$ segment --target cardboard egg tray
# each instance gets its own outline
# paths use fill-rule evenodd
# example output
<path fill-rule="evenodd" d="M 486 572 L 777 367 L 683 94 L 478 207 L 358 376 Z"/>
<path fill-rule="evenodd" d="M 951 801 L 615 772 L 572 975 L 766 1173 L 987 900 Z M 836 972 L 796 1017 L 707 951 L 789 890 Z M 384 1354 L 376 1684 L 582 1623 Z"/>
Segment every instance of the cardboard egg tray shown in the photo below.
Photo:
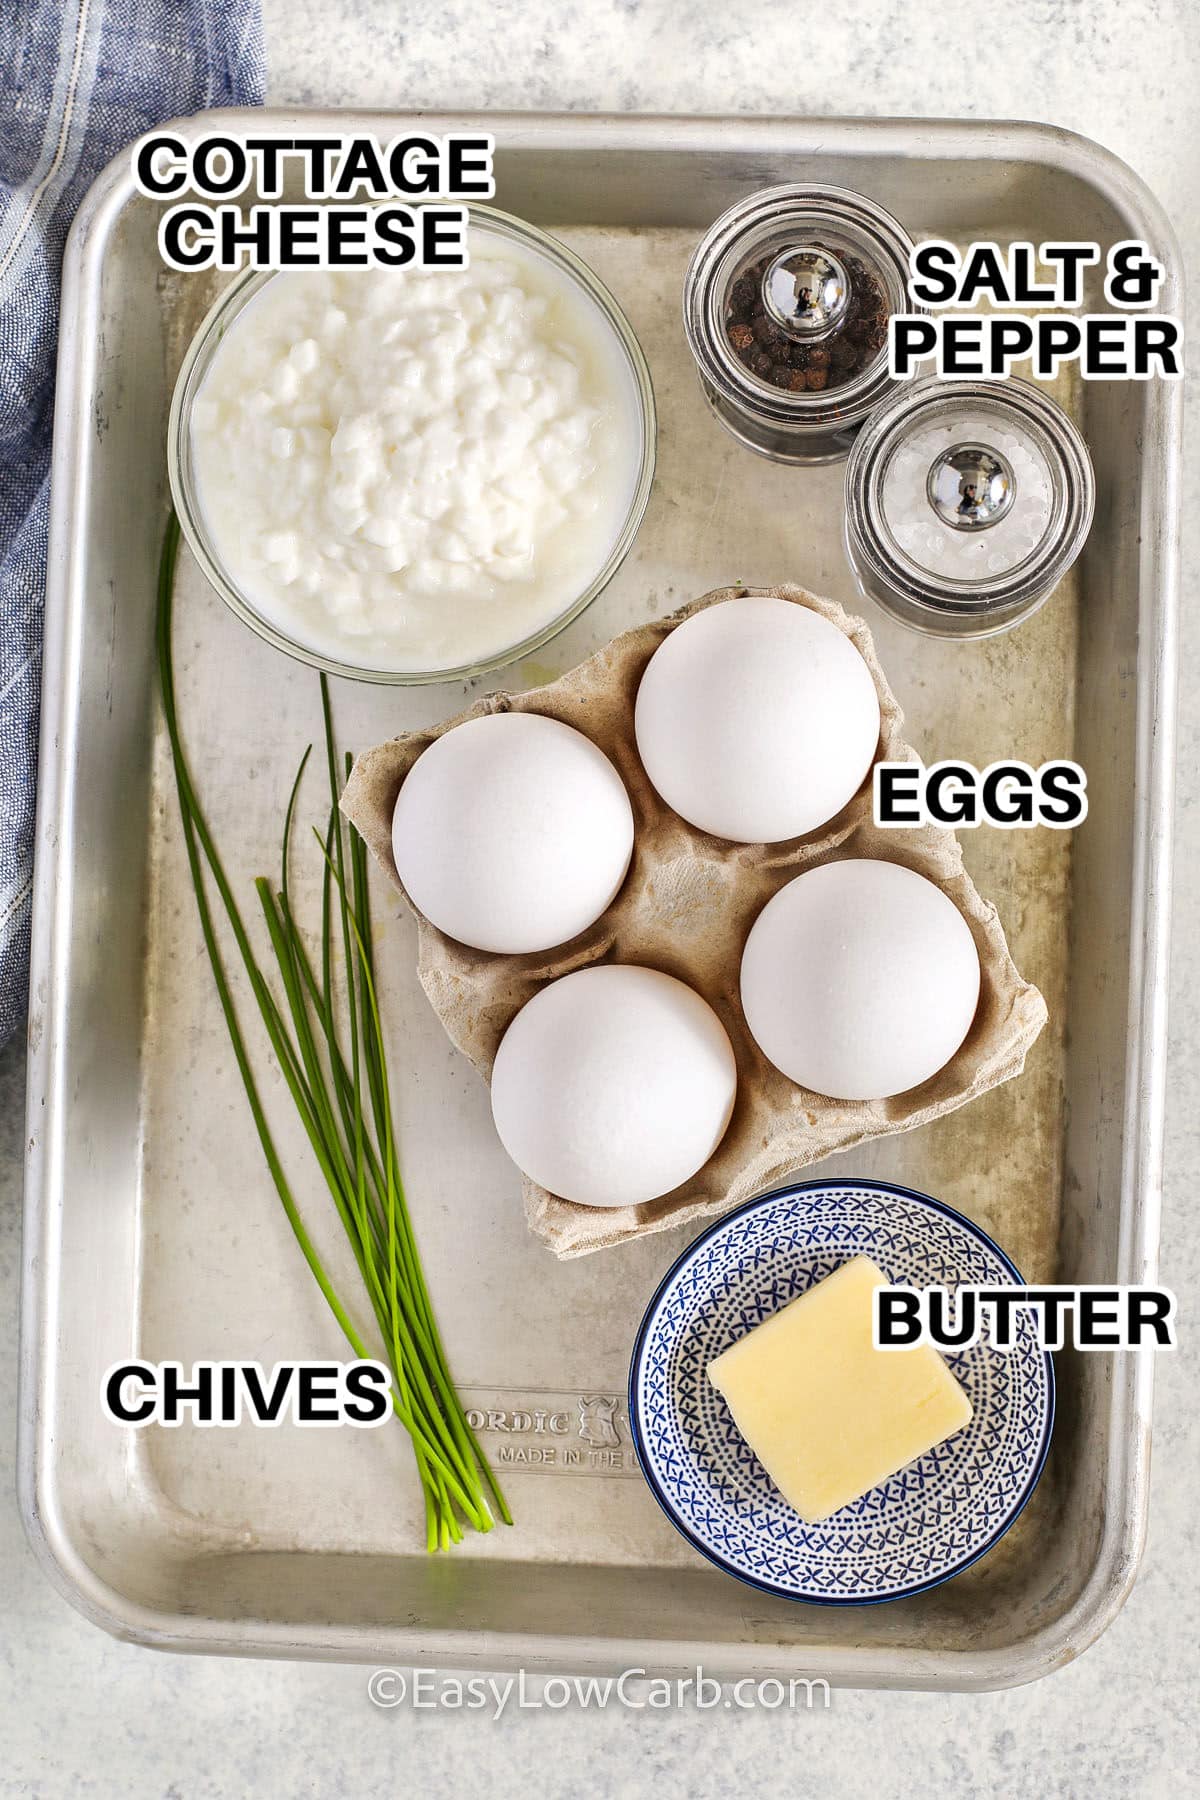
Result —
<path fill-rule="evenodd" d="M 341 804 L 392 883 L 403 891 L 391 849 L 391 819 L 400 785 L 420 754 L 442 733 L 471 718 L 499 711 L 535 711 L 575 727 L 599 745 L 617 767 L 630 794 L 637 828 L 631 869 L 617 898 L 589 930 L 550 952 L 512 956 L 474 950 L 443 934 L 418 911 L 420 981 L 449 1036 L 486 1078 L 509 1022 L 539 988 L 574 970 L 599 962 L 633 963 L 660 969 L 688 983 L 713 1006 L 731 1038 L 738 1064 L 738 1096 L 730 1126 L 716 1151 L 693 1178 L 663 1197 L 641 1205 L 599 1209 L 570 1202 L 523 1178 L 524 1203 L 530 1228 L 561 1258 L 578 1256 L 723 1211 L 835 1151 L 924 1124 L 1018 1074 L 1048 1015 L 1041 993 L 1016 970 L 996 909 L 983 898 L 965 869 L 956 835 L 945 828 L 881 829 L 873 824 L 870 774 L 848 805 L 818 832 L 781 843 L 743 845 L 718 839 L 688 824 L 656 794 L 641 765 L 634 739 L 634 702 L 643 671 L 658 645 L 680 622 L 705 607 L 748 594 L 771 594 L 816 611 L 846 633 L 867 662 L 880 698 L 881 732 L 875 760 L 916 761 L 902 734 L 903 718 L 863 621 L 799 587 L 716 589 L 667 617 L 626 632 L 558 680 L 527 692 L 491 694 L 434 729 L 406 733 L 359 756 Z M 746 1027 L 739 1000 L 739 970 L 747 933 L 770 896 L 805 869 L 847 856 L 880 858 L 904 864 L 939 885 L 971 926 L 981 963 L 981 994 L 972 1029 L 950 1062 L 922 1085 L 894 1098 L 849 1103 L 798 1087 L 764 1057 Z"/>

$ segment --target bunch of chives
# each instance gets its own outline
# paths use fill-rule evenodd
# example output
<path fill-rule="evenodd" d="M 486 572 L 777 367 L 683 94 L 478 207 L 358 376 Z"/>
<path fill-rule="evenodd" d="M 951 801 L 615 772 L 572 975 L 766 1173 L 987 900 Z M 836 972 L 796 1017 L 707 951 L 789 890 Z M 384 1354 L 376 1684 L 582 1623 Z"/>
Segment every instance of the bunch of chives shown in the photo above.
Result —
<path fill-rule="evenodd" d="M 320 954 L 315 963 L 295 922 L 288 885 L 292 827 L 307 751 L 292 787 L 283 828 L 279 885 L 261 877 L 254 883 L 283 996 L 279 1002 L 260 965 L 193 786 L 178 724 L 172 654 L 173 587 L 180 528 L 172 514 L 161 551 L 157 601 L 157 645 L 160 682 L 189 866 L 203 937 L 235 1057 L 271 1177 L 302 1252 L 343 1333 L 359 1359 L 371 1354 L 326 1272 L 301 1217 L 268 1124 L 225 969 L 207 886 L 210 879 L 223 909 L 272 1050 L 352 1248 L 392 1373 L 392 1406 L 411 1436 L 425 1500 L 427 1548 L 432 1551 L 462 1540 L 464 1522 L 482 1533 L 512 1516 L 471 1430 L 450 1376 L 417 1250 L 400 1173 L 387 1065 L 376 987 L 365 846 L 352 828 L 344 835 L 338 804 L 338 770 L 327 681 L 320 678 L 330 799 L 326 835 L 315 834 L 323 864 Z M 336 1000 L 335 969 L 340 944 L 342 1004 Z"/>

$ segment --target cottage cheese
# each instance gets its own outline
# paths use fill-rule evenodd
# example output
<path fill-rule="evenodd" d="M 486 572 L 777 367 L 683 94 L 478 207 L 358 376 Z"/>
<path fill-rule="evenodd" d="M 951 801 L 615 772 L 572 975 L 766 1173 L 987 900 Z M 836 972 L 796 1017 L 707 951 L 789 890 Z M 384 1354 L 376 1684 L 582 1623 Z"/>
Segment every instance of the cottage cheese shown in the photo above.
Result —
<path fill-rule="evenodd" d="M 620 344 L 597 305 L 548 260 L 476 227 L 471 232 L 471 267 L 464 271 L 286 271 L 269 280 L 227 328 L 192 408 L 191 447 L 197 498 L 210 543 L 236 589 L 269 623 L 312 651 L 357 666 L 405 673 L 457 668 L 494 657 L 548 625 L 580 595 L 605 563 L 626 519 L 640 464 L 641 430 L 637 391 Z"/>

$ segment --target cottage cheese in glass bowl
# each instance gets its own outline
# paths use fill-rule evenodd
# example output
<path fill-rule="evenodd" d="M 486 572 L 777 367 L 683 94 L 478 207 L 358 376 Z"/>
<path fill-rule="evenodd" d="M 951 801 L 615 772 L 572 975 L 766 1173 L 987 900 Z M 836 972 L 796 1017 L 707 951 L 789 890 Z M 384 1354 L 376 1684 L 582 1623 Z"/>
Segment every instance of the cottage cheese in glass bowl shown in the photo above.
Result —
<path fill-rule="evenodd" d="M 383 681 L 420 682 L 478 673 L 530 652 L 577 616 L 612 576 L 632 542 L 648 498 L 654 461 L 654 400 L 644 356 L 615 301 L 573 253 L 533 227 L 489 208 L 471 208 L 467 270 L 371 269 L 247 272 L 230 284 L 197 333 L 176 387 L 169 438 L 171 485 L 183 530 L 211 581 L 237 613 L 277 647 L 332 672 Z"/>

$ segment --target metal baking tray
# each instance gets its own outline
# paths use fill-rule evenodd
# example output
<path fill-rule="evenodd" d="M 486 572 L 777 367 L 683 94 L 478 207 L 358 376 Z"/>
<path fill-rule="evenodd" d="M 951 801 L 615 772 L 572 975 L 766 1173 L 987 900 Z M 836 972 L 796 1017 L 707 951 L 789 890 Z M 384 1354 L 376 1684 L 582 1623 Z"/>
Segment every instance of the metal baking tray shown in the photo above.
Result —
<path fill-rule="evenodd" d="M 622 1401 L 629 1348 L 643 1305 L 683 1241 L 678 1232 L 560 1265 L 525 1232 L 516 1175 L 493 1138 L 483 1084 L 447 1043 L 417 985 L 412 924 L 381 894 L 381 952 L 408 1185 L 452 1360 L 506 1481 L 517 1524 L 438 1559 L 424 1553 L 404 1432 L 120 1431 L 101 1417 L 101 1376 L 117 1358 L 332 1355 L 342 1349 L 266 1179 L 224 1038 L 188 890 L 153 675 L 153 587 L 165 502 L 164 432 L 174 367 L 210 289 L 159 268 L 155 204 L 137 195 L 123 160 L 102 176 L 81 209 L 66 255 L 48 586 L 30 1037 L 21 1458 L 21 1504 L 43 1567 L 83 1612 L 120 1636 L 169 1649 L 477 1667 L 818 1676 L 844 1684 L 981 1689 L 1035 1678 L 1075 1657 L 1113 1618 L 1134 1579 L 1144 1532 L 1150 1435 L 1151 1358 L 1060 1355 L 1060 1417 L 1046 1478 L 1016 1529 L 969 1573 L 910 1602 L 847 1612 L 774 1603 L 700 1563 L 672 1531 L 634 1471 Z M 661 414 L 658 481 L 636 550 L 602 598 L 538 656 L 487 685 L 533 685 L 563 671 L 619 630 L 724 582 L 796 580 L 867 612 L 914 741 L 927 757 L 1077 756 L 1088 769 L 1091 817 L 1077 833 L 967 833 L 967 863 L 1006 921 L 1018 966 L 1045 991 L 1053 1017 L 1022 1078 L 928 1128 L 830 1162 L 935 1193 L 981 1220 L 1032 1279 L 1148 1281 L 1158 1240 L 1174 679 L 1179 387 L 1161 383 L 1094 383 L 1078 402 L 1099 478 L 1096 523 L 1076 578 L 1020 630 L 973 645 L 917 638 L 857 603 L 841 546 L 841 468 L 781 469 L 743 451 L 707 413 L 682 335 L 679 283 L 692 243 L 720 210 L 757 187 L 802 176 L 870 193 L 920 235 L 1148 240 L 1169 269 L 1163 310 L 1180 309 L 1180 254 L 1158 206 L 1130 170 L 1090 142 L 1040 126 L 879 121 L 515 116 L 459 118 L 266 113 L 260 130 L 490 127 L 498 140 L 498 204 L 561 232 L 594 264 L 628 310 L 650 359 Z M 183 559 L 177 629 L 182 713 L 199 784 L 239 882 L 272 865 L 287 787 L 301 748 L 320 733 L 316 677 L 245 632 Z M 342 743 L 357 748 L 462 709 L 463 685 L 402 692 L 346 683 L 334 695 Z M 311 1217 L 329 1215 L 299 1146 L 289 1160 Z M 181 125 L 185 135 L 245 121 L 213 114 Z"/>

